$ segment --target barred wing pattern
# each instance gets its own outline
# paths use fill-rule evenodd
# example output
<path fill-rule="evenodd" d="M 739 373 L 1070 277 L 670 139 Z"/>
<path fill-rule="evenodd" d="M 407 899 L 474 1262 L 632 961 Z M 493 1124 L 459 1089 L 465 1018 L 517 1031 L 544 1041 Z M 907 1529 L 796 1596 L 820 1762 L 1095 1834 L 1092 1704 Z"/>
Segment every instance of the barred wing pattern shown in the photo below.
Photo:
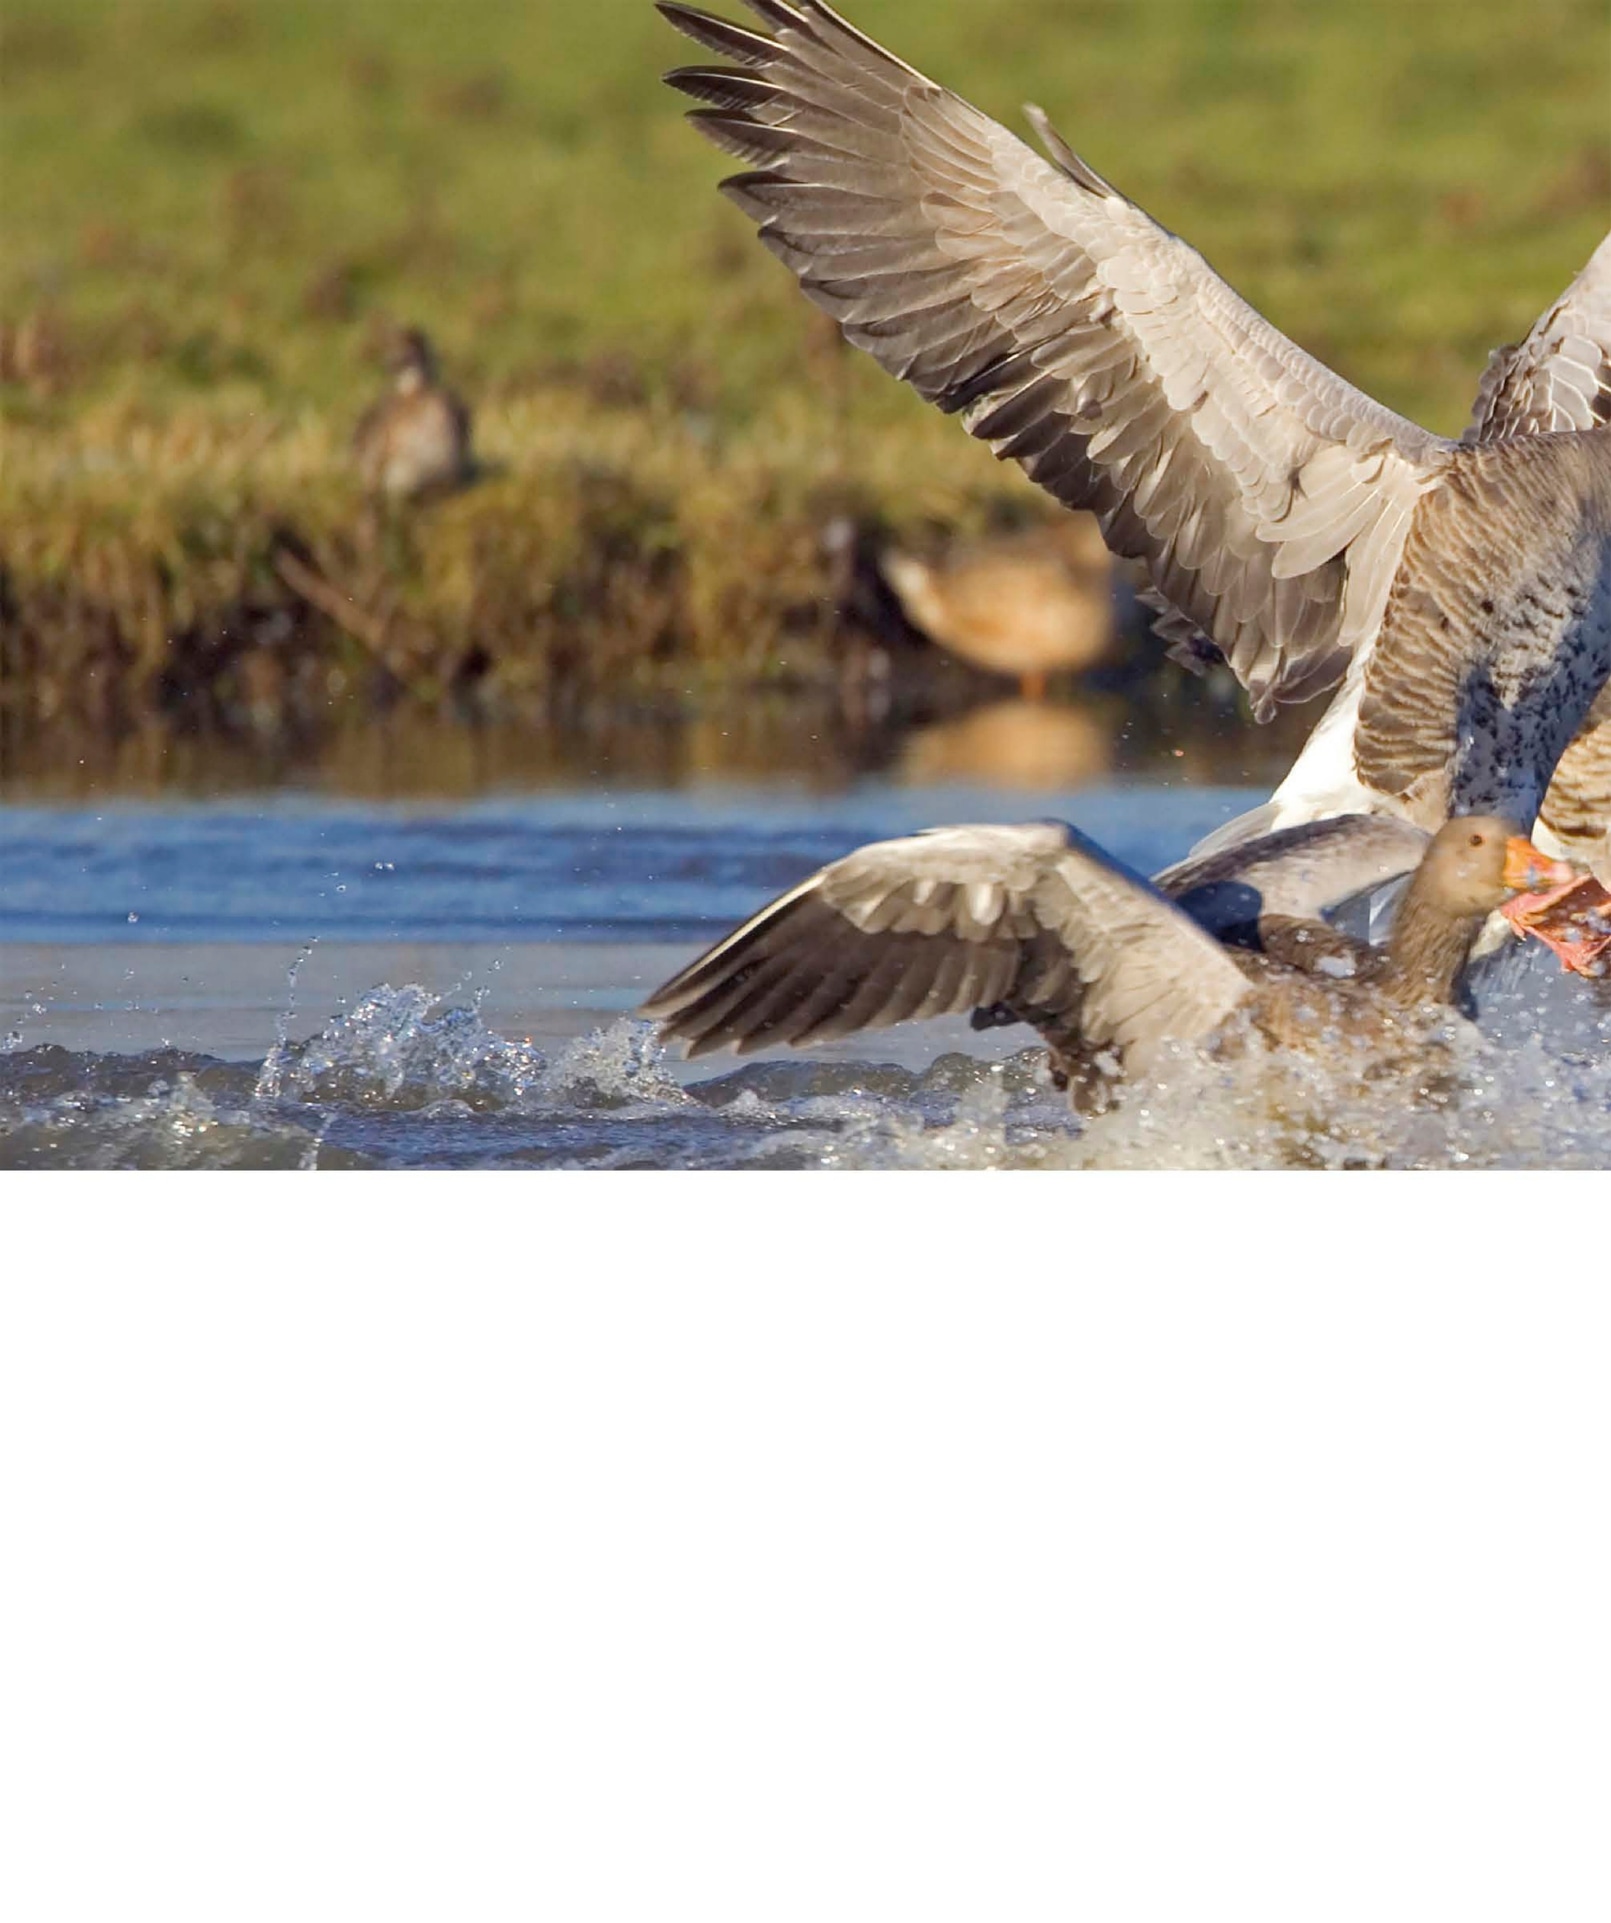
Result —
<path fill-rule="evenodd" d="M 1611 880 L 1611 685 L 1609 681 L 1598 696 L 1586 723 L 1558 763 L 1541 811 L 1542 823 L 1564 856 L 1597 866 L 1602 880 Z"/>
<path fill-rule="evenodd" d="M 695 1057 L 731 1047 L 739 1053 L 840 1037 L 906 1020 L 1005 1005 L 1050 1035 L 1079 1036 L 1094 1047 L 1113 1047 L 1129 1067 L 1144 1066 L 1166 1039 L 1192 1040 L 1210 1033 L 1249 992 L 1244 977 L 1219 944 L 1151 888 L 1074 830 L 1061 824 L 951 827 L 861 848 L 768 906 L 654 995 L 641 1012 Z"/>
<path fill-rule="evenodd" d="M 1186 246 L 1093 172 L 1035 113 L 1050 162 L 967 103 L 889 54 L 818 0 L 748 0 L 770 34 L 659 0 L 672 25 L 735 65 L 678 69 L 668 80 L 702 105 L 691 117 L 711 140 L 752 167 L 724 188 L 847 337 L 1069 506 L 1094 510 L 1113 551 L 1142 562 L 1171 614 L 1170 637 L 1188 659 L 1218 651 L 1238 675 L 1261 718 L 1338 680 L 1355 648 L 1375 633 L 1418 498 L 1439 477 L 1451 446 L 1370 400 L 1275 331 Z"/>

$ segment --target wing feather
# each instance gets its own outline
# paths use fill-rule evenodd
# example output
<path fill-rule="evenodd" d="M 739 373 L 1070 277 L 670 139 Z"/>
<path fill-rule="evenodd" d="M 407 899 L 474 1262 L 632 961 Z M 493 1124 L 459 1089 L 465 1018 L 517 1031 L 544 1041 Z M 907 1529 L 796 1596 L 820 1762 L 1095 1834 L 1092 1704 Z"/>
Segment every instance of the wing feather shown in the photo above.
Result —
<path fill-rule="evenodd" d="M 838 1037 L 907 1020 L 1006 1006 L 1051 1033 L 1079 1033 L 1136 1061 L 1149 1059 L 1165 1039 L 1204 1036 L 1249 992 L 1242 974 L 1218 944 L 1146 883 L 1065 826 L 947 828 L 857 850 L 770 905 L 655 994 L 642 1011 L 696 1056 L 731 1046 L 741 1053 Z"/>
<path fill-rule="evenodd" d="M 1355 896 L 1414 870 L 1425 852 L 1428 836 L 1410 823 L 1385 815 L 1348 815 L 1298 825 L 1207 854 L 1190 857 L 1154 877 L 1157 887 L 1202 927 L 1219 937 L 1242 933 L 1271 918 L 1314 923 Z"/>
<path fill-rule="evenodd" d="M 1142 562 L 1176 618 L 1169 638 L 1193 664 L 1217 647 L 1249 690 L 1259 715 L 1338 679 L 1355 647 L 1374 633 L 1415 503 L 1441 472 L 1450 446 L 1371 401 L 1281 336 L 1178 240 L 1088 168 L 1036 113 L 1050 160 L 880 47 L 819 0 L 754 7 L 775 32 L 763 37 L 662 0 L 673 26 L 741 63 L 727 91 L 708 67 L 674 71 L 670 83 L 717 111 L 695 119 L 720 144 L 758 165 L 725 189 L 848 338 L 1071 507 L 1094 510 L 1114 551 Z M 1307 582 L 1303 596 L 1282 590 L 1289 578 Z"/>
<path fill-rule="evenodd" d="M 1586 430 L 1611 423 L 1611 237 L 1609 233 L 1558 302 L 1547 311 L 1522 343 L 1495 353 L 1481 383 L 1471 425 L 1463 438 L 1469 443 L 1484 443 L 1524 434 Z"/>
<path fill-rule="evenodd" d="M 1146 1068 L 1169 1040 L 1194 1041 L 1209 1035 L 1251 992 L 1249 982 L 1222 946 L 1149 884 L 1129 873 L 1088 843 L 1074 840 L 1039 889 L 1036 901 L 1045 924 L 1062 938 L 1085 990 L 1079 1013 L 1080 1034 L 1091 1047 L 1115 1047 L 1127 1068 Z"/>

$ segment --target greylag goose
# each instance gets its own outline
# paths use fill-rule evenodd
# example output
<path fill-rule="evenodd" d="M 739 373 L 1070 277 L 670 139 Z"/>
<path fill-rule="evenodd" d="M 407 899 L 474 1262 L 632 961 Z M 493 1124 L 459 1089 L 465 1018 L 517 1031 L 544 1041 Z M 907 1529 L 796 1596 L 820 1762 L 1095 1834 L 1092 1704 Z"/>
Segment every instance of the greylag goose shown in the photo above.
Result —
<path fill-rule="evenodd" d="M 1091 669 L 1107 655 L 1114 637 L 1112 561 L 1097 525 L 1090 516 L 1069 517 L 1065 527 L 1034 530 L 966 545 L 934 562 L 891 548 L 880 557 L 881 571 L 911 624 L 935 643 L 984 671 L 1016 677 L 1024 700 L 1043 700 L 1050 674 Z"/>
<path fill-rule="evenodd" d="M 825 868 L 765 908 L 656 993 L 641 1012 L 695 1057 L 731 1047 L 741 1054 L 835 1038 L 916 1018 L 974 1012 L 976 1027 L 1027 1021 L 1047 1043 L 1055 1078 L 1087 1087 L 1099 1073 L 1146 1071 L 1171 1041 L 1238 1048 L 1253 1031 L 1269 1045 L 1324 1056 L 1348 1055 L 1365 1067 L 1416 1057 L 1457 999 L 1472 946 L 1488 915 L 1515 894 L 1570 876 L 1500 818 L 1458 817 L 1427 841 L 1346 845 L 1352 831 L 1342 822 L 1323 824 L 1332 836 L 1331 860 L 1320 844 L 1240 851 L 1245 900 L 1228 909 L 1227 926 L 1247 941 L 1224 938 L 1065 824 L 955 827 L 865 847 Z M 1362 878 L 1367 887 L 1410 861 L 1414 871 L 1384 949 L 1350 939 L 1308 914 L 1319 897 Z"/>
<path fill-rule="evenodd" d="M 1031 108 L 1048 159 L 875 43 L 820 0 L 748 0 L 768 33 L 661 0 L 668 21 L 731 65 L 682 67 L 668 81 L 699 103 L 698 128 L 749 167 L 724 188 L 845 336 L 1069 506 L 1095 511 L 1110 549 L 1145 566 L 1173 649 L 1187 661 L 1226 660 L 1264 720 L 1280 705 L 1342 686 L 1275 802 L 1233 831 L 1240 836 L 1350 811 L 1389 813 L 1433 830 L 1452 813 L 1484 812 L 1535 822 L 1553 774 L 1611 669 L 1611 279 L 1611 236 L 1524 343 L 1489 367 L 1471 434 L 1454 443 L 1389 412 L 1310 357 L 1242 301 L 1199 256 L 1101 177 Z"/>
<path fill-rule="evenodd" d="M 464 403 L 440 382 L 435 353 L 425 333 L 411 328 L 399 334 L 387 357 L 394 378 L 392 390 L 365 413 L 355 432 L 352 452 L 367 492 L 396 500 L 410 500 L 463 485 L 472 477 L 471 417 Z"/>

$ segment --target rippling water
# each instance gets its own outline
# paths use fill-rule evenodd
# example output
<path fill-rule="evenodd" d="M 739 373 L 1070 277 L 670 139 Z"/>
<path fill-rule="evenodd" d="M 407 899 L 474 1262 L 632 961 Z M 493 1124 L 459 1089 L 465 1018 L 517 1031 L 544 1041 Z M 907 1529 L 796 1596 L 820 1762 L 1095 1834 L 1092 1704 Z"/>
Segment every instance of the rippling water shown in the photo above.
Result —
<path fill-rule="evenodd" d="M 978 1038 L 956 1021 L 913 1027 L 732 1067 L 672 1061 L 630 1012 L 650 987 L 738 917 L 856 843 L 944 821 L 1070 816 L 1136 867 L 1157 868 L 1250 798 L 1237 791 L 1137 787 L 1038 797 L 870 786 L 829 798 L 761 792 L 533 797 L 428 809 L 283 800 L 171 808 L 7 807 L 0 821 L 0 1165 L 99 1167 L 1046 1168 L 1588 1166 L 1611 1163 L 1611 1002 L 1605 986 L 1562 981 L 1543 949 L 1509 953 L 1480 984 L 1484 1035 L 1455 1035 L 1452 1070 L 1426 1094 L 1339 1087 L 1317 1066 L 1255 1059 L 1220 1065 L 1185 1049 L 1104 1117 L 1081 1122 L 1049 1085 L 1024 1030 Z"/>
<path fill-rule="evenodd" d="M 713 934 L 823 863 L 864 842 L 947 822 L 1028 820 L 1075 811 L 1084 828 L 1135 866 L 1156 867 L 1250 801 L 1235 789 L 1099 788 L 1075 796 L 940 788 L 911 791 L 871 785 L 833 796 L 758 790 L 551 795 L 478 801 L 455 807 L 371 804 L 290 798 L 211 804 L 0 808 L 0 929 L 7 944 L 362 941 L 689 941 Z"/>

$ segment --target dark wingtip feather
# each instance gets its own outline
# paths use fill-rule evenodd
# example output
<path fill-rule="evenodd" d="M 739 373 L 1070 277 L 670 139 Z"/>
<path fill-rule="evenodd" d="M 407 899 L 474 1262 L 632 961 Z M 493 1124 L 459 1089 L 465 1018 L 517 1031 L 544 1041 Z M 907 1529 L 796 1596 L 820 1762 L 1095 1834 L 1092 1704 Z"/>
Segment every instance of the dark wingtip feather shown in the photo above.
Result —
<path fill-rule="evenodd" d="M 657 8 L 675 29 L 709 49 L 748 67 L 766 66 L 777 53 L 776 43 L 766 36 L 674 0 L 656 0 Z"/>
<path fill-rule="evenodd" d="M 770 128 L 743 115 L 702 109 L 689 113 L 688 118 L 703 136 L 725 152 L 753 166 L 762 166 L 788 156 L 794 142 L 786 131 Z"/>
<path fill-rule="evenodd" d="M 672 69 L 663 76 L 666 83 L 679 92 L 708 106 L 731 112 L 749 111 L 777 100 L 781 91 L 776 83 L 751 72 L 726 68 L 695 65 Z"/>
<path fill-rule="evenodd" d="M 768 198 L 769 191 L 787 185 L 777 174 L 768 172 L 749 172 L 732 176 L 719 183 L 719 191 L 761 228 L 774 219 L 778 211 L 774 198 Z M 765 241 L 769 238 L 763 230 L 761 238 Z"/>

